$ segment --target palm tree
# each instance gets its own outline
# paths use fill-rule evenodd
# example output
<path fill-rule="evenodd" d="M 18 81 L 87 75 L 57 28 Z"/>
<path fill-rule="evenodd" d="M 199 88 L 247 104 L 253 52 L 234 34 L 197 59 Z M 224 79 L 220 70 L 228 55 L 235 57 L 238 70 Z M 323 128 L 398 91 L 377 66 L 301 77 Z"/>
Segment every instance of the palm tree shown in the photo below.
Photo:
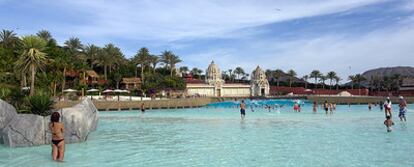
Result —
<path fill-rule="evenodd" d="M 37 35 L 37 36 L 48 42 L 48 41 L 53 40 L 52 36 L 50 32 L 46 30 L 41 30 L 35 34 Z"/>
<path fill-rule="evenodd" d="M 301 78 L 304 80 L 305 84 L 305 89 L 307 89 L 309 76 L 307 75 L 305 75 Z"/>
<path fill-rule="evenodd" d="M 94 64 L 97 64 L 98 63 L 97 59 L 100 52 L 101 47 L 100 49 L 98 46 L 97 46 L 93 44 L 88 44 L 85 48 L 85 53 L 90 63 L 90 68 L 92 69 L 94 68 Z"/>
<path fill-rule="evenodd" d="M 327 80 L 327 76 L 321 74 L 319 78 L 320 78 L 320 82 L 322 85 L 324 90 L 325 88 L 325 81 Z"/>
<path fill-rule="evenodd" d="M 187 74 L 189 72 L 189 68 L 187 66 L 183 66 L 179 68 L 179 70 L 182 74 L 183 73 Z"/>
<path fill-rule="evenodd" d="M 356 81 L 356 79 L 354 75 L 350 75 L 349 77 L 348 75 L 348 80 L 350 80 L 351 84 L 351 89 L 354 89 L 354 85 Z"/>
<path fill-rule="evenodd" d="M 63 54 L 56 57 L 55 57 L 54 61 L 55 65 L 57 68 L 62 69 L 62 84 L 61 88 L 62 94 L 65 88 L 66 84 L 66 72 L 68 68 L 71 68 L 72 64 L 72 57 L 69 56 L 65 54 Z"/>
<path fill-rule="evenodd" d="M 294 79 L 295 76 L 296 78 L 297 73 L 292 69 L 288 71 L 287 74 L 289 77 L 289 87 L 291 87 L 293 79 Z"/>
<path fill-rule="evenodd" d="M 234 76 L 233 78 L 234 73 L 233 75 L 233 69 L 228 69 L 230 80 L 232 83 L 233 81 Z"/>
<path fill-rule="evenodd" d="M 276 69 L 273 74 L 273 78 L 276 78 L 277 83 L 277 87 L 279 87 L 280 79 L 284 73 L 283 70 L 279 69 Z"/>
<path fill-rule="evenodd" d="M 156 66 L 160 61 L 160 57 L 156 55 L 150 55 L 149 60 L 149 62 L 152 66 L 154 74 L 155 72 Z"/>
<path fill-rule="evenodd" d="M 0 33 L 0 43 L 3 48 L 13 48 L 17 46 L 19 41 L 19 39 L 15 33 L 13 31 L 9 30 L 5 30 L 3 29 Z"/>
<path fill-rule="evenodd" d="M 314 78 L 315 82 L 314 81 L 315 85 L 315 88 L 317 88 L 317 83 L 318 77 L 319 79 L 322 75 L 320 71 L 318 70 L 314 70 L 310 73 L 309 77 L 310 75 L 310 78 Z"/>
<path fill-rule="evenodd" d="M 199 78 L 197 79 L 201 79 L 201 74 L 203 71 L 202 70 L 195 67 L 189 72 L 195 77 L 196 76 Z"/>
<path fill-rule="evenodd" d="M 339 82 L 341 79 L 339 76 L 335 76 L 334 81 L 335 79 L 336 89 L 337 90 L 339 90 Z"/>
<path fill-rule="evenodd" d="M 65 49 L 66 47 L 72 55 L 75 56 L 80 52 L 82 51 L 83 47 L 83 46 L 79 38 L 75 37 L 70 37 L 72 38 L 68 38 L 70 39 L 64 42 L 65 45 Z"/>
<path fill-rule="evenodd" d="M 238 78 L 240 81 L 240 76 L 245 74 L 244 70 L 240 67 L 236 67 L 234 71 L 234 72 L 237 76 L 237 80 Z"/>
<path fill-rule="evenodd" d="M 144 83 L 144 72 L 145 66 L 147 66 L 149 64 L 150 54 L 148 49 L 144 47 L 142 47 L 137 53 L 134 57 L 133 60 L 136 65 L 138 71 L 138 65 L 139 65 L 141 69 L 141 73 L 140 76 L 143 83 Z"/>
<path fill-rule="evenodd" d="M 331 71 L 327 73 L 327 77 L 330 81 L 329 84 L 330 82 L 329 86 L 330 84 L 330 90 L 332 90 L 332 82 L 335 78 L 336 76 L 337 78 L 336 72 L 332 71 Z"/>
<path fill-rule="evenodd" d="M 359 88 L 358 92 L 359 90 L 359 95 L 361 95 L 361 91 L 360 93 L 361 89 L 360 91 L 361 86 L 361 82 L 366 80 L 366 79 L 363 75 L 359 74 L 356 74 L 355 76 L 355 80 L 358 85 L 358 90 Z"/>
<path fill-rule="evenodd" d="M 161 61 L 165 64 L 170 68 L 170 76 L 173 76 L 173 72 L 175 69 L 175 65 L 183 61 L 177 56 L 170 51 L 164 51 L 163 53 L 162 51 L 162 56 Z"/>
<path fill-rule="evenodd" d="M 23 51 L 17 62 L 18 66 L 24 71 L 31 71 L 31 79 L 30 96 L 34 95 L 35 88 L 34 87 L 35 77 L 37 69 L 42 68 L 47 62 L 47 60 L 46 53 L 43 52 L 46 48 L 47 43 L 41 38 L 36 36 L 30 35 L 31 36 L 26 36 L 22 37 L 22 51 Z"/>

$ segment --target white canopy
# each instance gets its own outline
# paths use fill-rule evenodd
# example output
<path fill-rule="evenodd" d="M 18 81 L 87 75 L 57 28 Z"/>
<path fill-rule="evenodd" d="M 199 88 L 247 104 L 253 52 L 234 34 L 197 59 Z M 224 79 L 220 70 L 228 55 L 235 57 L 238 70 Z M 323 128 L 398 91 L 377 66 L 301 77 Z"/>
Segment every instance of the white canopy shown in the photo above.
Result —
<path fill-rule="evenodd" d="M 87 90 L 87 92 L 98 92 L 100 90 L 96 89 L 91 89 Z"/>
<path fill-rule="evenodd" d="M 63 92 L 77 92 L 77 90 L 71 89 L 67 89 L 63 90 Z"/>
<path fill-rule="evenodd" d="M 31 88 L 29 87 L 23 87 L 20 89 L 25 90 L 29 90 Z"/>
<path fill-rule="evenodd" d="M 114 91 L 110 89 L 109 89 L 107 89 L 102 92 L 104 93 L 109 93 Z"/>

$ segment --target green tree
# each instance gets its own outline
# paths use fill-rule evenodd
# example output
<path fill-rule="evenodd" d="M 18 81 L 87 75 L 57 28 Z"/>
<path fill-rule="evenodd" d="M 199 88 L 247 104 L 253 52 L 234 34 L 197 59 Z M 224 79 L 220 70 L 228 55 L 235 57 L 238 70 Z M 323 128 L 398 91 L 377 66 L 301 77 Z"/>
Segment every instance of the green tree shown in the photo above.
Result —
<path fill-rule="evenodd" d="M 187 66 L 183 66 L 179 68 L 179 70 L 182 74 L 183 73 L 187 74 L 189 72 L 189 68 Z"/>
<path fill-rule="evenodd" d="M 304 75 L 302 78 L 303 81 L 304 79 L 305 85 L 305 89 L 307 89 L 309 76 L 308 75 Z"/>
<path fill-rule="evenodd" d="M 310 78 L 314 78 L 314 82 L 315 80 L 314 85 L 315 83 L 315 88 L 317 88 L 317 83 L 318 77 L 319 79 L 322 75 L 320 71 L 318 70 L 313 70 L 310 74 L 310 76 L 309 74 Z"/>
<path fill-rule="evenodd" d="M 358 85 L 358 90 L 359 88 L 358 92 L 359 90 L 359 95 L 361 95 L 361 89 L 360 91 L 361 86 L 361 82 L 365 81 L 366 79 L 363 75 L 359 74 L 356 74 L 355 76 L 355 80 Z"/>
<path fill-rule="evenodd" d="M 325 81 L 327 80 L 327 76 L 323 75 L 320 75 L 319 79 L 321 80 L 319 80 L 323 87 L 321 88 L 325 89 Z"/>
<path fill-rule="evenodd" d="M 99 63 L 98 62 L 98 59 L 97 59 L 100 53 L 101 52 L 99 47 L 93 44 L 90 44 L 85 47 L 85 53 L 90 64 L 90 68 L 93 69 L 95 64 Z"/>
<path fill-rule="evenodd" d="M 135 62 L 137 69 L 139 64 L 141 69 L 141 73 L 140 76 L 143 83 L 145 82 L 144 75 L 145 66 L 149 66 L 148 65 L 150 62 L 150 54 L 148 49 L 144 47 L 140 49 L 134 57 L 133 60 Z"/>
<path fill-rule="evenodd" d="M 245 74 L 245 73 L 244 69 L 240 67 L 236 67 L 234 70 L 234 74 L 238 75 L 237 76 L 237 79 L 240 80 L 241 79 L 240 76 L 244 76 Z"/>
<path fill-rule="evenodd" d="M 332 82 L 337 76 L 336 72 L 332 71 L 331 71 L 327 73 L 327 78 L 331 81 L 329 82 L 330 90 L 332 90 Z"/>
<path fill-rule="evenodd" d="M 192 69 L 190 72 L 194 77 L 198 77 L 198 79 L 201 79 L 201 75 L 203 71 L 204 70 L 199 69 L 195 67 L 193 68 Z"/>
<path fill-rule="evenodd" d="M 7 49 L 8 48 L 14 48 L 18 45 L 20 40 L 14 32 L 10 30 L 5 30 L 3 29 L 0 33 L 0 43 L 2 47 Z"/>
<path fill-rule="evenodd" d="M 43 52 L 46 48 L 46 41 L 45 41 L 41 38 L 36 36 L 30 35 L 31 36 L 26 36 L 22 37 L 22 53 L 18 61 L 17 62 L 18 66 L 21 67 L 22 70 L 26 72 L 31 71 L 31 79 L 30 96 L 34 95 L 35 87 L 34 89 L 36 72 L 39 68 L 41 68 L 46 64 L 48 60 L 45 53 Z"/>
<path fill-rule="evenodd" d="M 336 90 L 339 90 L 339 81 L 342 79 L 338 76 L 337 76 L 333 79 L 335 80 Z"/>
<path fill-rule="evenodd" d="M 297 73 L 292 69 L 288 71 L 287 74 L 289 77 L 289 87 L 291 87 L 293 80 L 297 75 Z"/>
<path fill-rule="evenodd" d="M 283 70 L 279 69 L 276 69 L 273 74 L 273 78 L 275 78 L 277 82 L 277 87 L 279 87 L 281 77 L 282 77 L 284 73 Z"/>
<path fill-rule="evenodd" d="M 150 55 L 149 58 L 149 62 L 152 66 L 153 70 L 153 73 L 155 73 L 155 70 L 157 65 L 160 61 L 160 57 L 156 55 Z"/>
<path fill-rule="evenodd" d="M 351 89 L 354 89 L 354 85 L 356 82 L 356 77 L 353 75 L 349 75 L 348 77 L 348 81 L 349 79 L 351 84 Z"/>
<path fill-rule="evenodd" d="M 170 71 L 170 76 L 173 76 L 173 72 L 175 69 L 175 65 L 181 62 L 182 62 L 182 60 L 172 52 L 170 51 L 164 51 L 163 53 L 162 51 L 162 56 L 161 61 L 169 67 Z"/>

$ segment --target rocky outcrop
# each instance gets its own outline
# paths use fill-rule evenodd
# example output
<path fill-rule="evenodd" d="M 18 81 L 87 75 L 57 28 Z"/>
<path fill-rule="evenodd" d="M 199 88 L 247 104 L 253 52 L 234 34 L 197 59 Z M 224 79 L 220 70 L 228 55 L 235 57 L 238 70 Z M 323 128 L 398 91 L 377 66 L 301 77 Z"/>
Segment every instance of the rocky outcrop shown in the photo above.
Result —
<path fill-rule="evenodd" d="M 51 140 L 51 134 L 48 127 L 50 120 L 50 116 L 44 117 L 31 114 L 17 114 L 13 106 L 10 105 L 5 102 L 0 100 L 0 142 L 7 146 L 13 147 L 26 146 L 32 146 L 46 144 L 50 144 Z M 62 109 L 58 111 L 61 115 L 61 119 L 65 126 L 65 143 L 73 143 L 85 141 L 90 133 L 96 130 L 99 118 L 99 113 L 93 103 L 88 99 L 87 99 L 72 107 Z"/>

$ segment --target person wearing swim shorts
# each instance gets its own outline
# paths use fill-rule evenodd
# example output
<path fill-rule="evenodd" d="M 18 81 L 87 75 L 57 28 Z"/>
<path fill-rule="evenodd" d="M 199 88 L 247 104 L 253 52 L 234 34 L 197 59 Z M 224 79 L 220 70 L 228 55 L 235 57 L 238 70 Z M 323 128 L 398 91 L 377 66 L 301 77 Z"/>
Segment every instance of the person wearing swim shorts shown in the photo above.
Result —
<path fill-rule="evenodd" d="M 244 100 L 242 100 L 240 104 L 240 109 L 241 119 L 244 119 L 245 117 L 245 116 L 246 112 L 245 114 L 246 104 L 245 105 Z"/>
<path fill-rule="evenodd" d="M 405 99 L 404 100 L 403 96 L 400 96 L 399 99 L 399 115 L 400 121 L 402 121 L 406 122 L 406 118 L 405 114 L 407 111 L 407 103 Z"/>

